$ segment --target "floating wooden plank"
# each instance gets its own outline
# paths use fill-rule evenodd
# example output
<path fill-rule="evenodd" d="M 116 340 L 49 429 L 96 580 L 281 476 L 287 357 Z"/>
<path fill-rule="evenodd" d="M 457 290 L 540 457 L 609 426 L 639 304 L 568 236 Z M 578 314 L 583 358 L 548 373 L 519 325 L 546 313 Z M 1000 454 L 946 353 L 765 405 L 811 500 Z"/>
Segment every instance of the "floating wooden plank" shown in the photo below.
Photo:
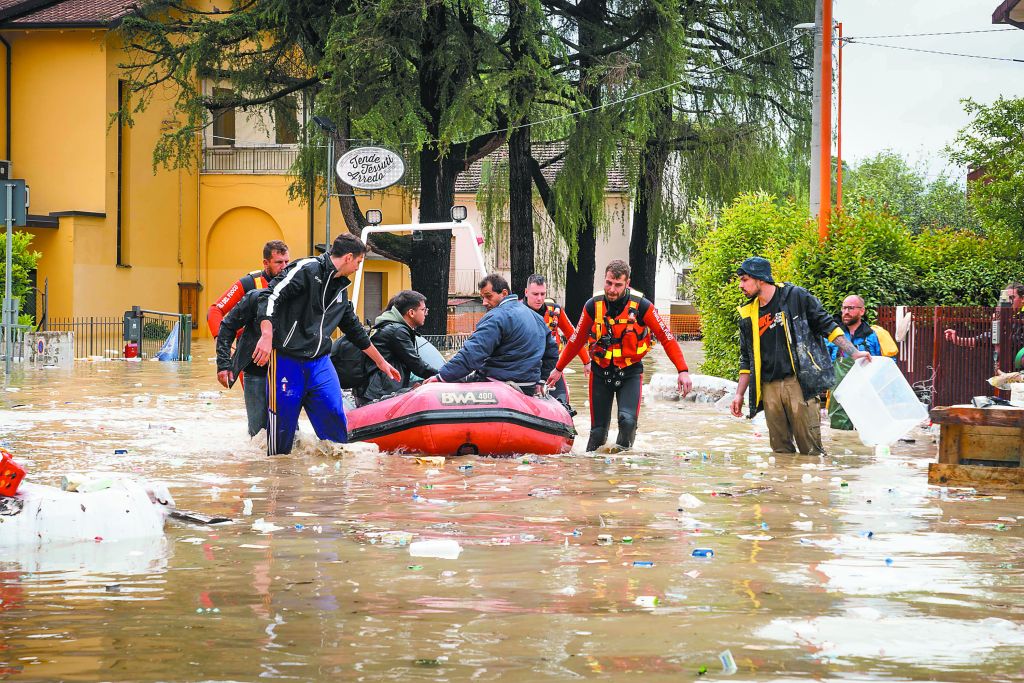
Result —
<path fill-rule="evenodd" d="M 930 463 L 928 474 L 928 480 L 931 485 L 955 487 L 972 487 L 980 491 L 993 490 L 1024 490 L 1024 468 L 1018 467 L 996 467 L 961 465 L 954 465 L 939 463 Z"/>
<path fill-rule="evenodd" d="M 1007 427 L 1024 428 L 1024 409 L 996 407 L 988 408 L 977 408 L 965 406 L 955 406 L 951 407 L 938 407 L 931 410 L 930 415 L 932 422 L 944 425 L 955 424 L 974 425 L 994 427 Z"/>

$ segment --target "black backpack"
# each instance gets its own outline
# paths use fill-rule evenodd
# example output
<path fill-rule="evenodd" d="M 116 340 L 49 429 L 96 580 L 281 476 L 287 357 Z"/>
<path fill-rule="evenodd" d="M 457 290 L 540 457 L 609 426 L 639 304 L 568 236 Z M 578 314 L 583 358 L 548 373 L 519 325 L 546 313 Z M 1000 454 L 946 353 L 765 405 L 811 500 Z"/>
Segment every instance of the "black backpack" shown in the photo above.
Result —
<path fill-rule="evenodd" d="M 372 362 L 363 351 L 358 348 L 345 336 L 333 343 L 331 355 L 331 360 L 338 375 L 341 388 L 346 389 L 356 389 L 362 387 L 368 382 L 370 369 Z"/>

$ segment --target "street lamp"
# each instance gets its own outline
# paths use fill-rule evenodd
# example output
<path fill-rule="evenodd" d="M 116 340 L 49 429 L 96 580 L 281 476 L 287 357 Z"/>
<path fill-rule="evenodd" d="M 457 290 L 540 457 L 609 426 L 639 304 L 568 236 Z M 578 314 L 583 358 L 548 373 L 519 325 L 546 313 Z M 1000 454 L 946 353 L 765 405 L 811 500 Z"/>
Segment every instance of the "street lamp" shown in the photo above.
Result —
<path fill-rule="evenodd" d="M 330 231 L 331 205 L 332 190 L 334 185 L 334 136 L 337 132 L 337 127 L 327 116 L 314 115 L 312 118 L 313 122 L 325 133 L 328 141 L 328 156 L 327 173 L 325 176 L 326 202 L 325 235 L 325 244 L 331 244 Z"/>

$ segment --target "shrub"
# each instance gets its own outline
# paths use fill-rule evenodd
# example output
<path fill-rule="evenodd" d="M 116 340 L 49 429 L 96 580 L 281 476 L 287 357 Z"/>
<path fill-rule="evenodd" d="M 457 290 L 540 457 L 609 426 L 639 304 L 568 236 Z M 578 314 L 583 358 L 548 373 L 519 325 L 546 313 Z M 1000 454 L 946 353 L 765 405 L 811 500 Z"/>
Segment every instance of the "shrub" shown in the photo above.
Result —
<path fill-rule="evenodd" d="M 735 378 L 738 372 L 739 340 L 736 307 L 746 301 L 737 286 L 735 269 L 747 256 L 758 255 L 771 260 L 775 282 L 787 281 L 805 288 L 820 299 L 827 310 L 838 313 L 843 299 L 853 293 L 864 297 L 870 320 L 881 305 L 993 305 L 1000 289 L 1011 281 L 1024 281 L 1024 248 L 1010 229 L 992 228 L 982 236 L 970 230 L 928 229 L 916 233 L 890 212 L 871 206 L 863 206 L 854 214 L 834 213 L 828 240 L 820 243 L 814 222 L 809 219 L 805 209 L 764 194 L 741 195 L 717 217 L 702 213 L 701 224 L 685 228 L 697 237 L 694 252 L 696 301 L 702 316 L 705 358 L 702 373 Z"/>

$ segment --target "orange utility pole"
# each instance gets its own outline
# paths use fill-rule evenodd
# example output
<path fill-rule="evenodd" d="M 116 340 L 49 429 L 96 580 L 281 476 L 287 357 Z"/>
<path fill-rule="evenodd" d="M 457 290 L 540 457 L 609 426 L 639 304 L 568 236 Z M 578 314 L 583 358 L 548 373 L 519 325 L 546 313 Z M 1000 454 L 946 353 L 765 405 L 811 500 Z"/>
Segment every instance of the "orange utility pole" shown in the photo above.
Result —
<path fill-rule="evenodd" d="M 818 230 L 819 238 L 822 242 L 828 238 L 831 212 L 831 185 L 832 113 L 831 109 L 832 87 L 832 35 L 833 15 L 832 0 L 822 0 L 822 33 L 820 111 L 820 157 L 819 178 L 820 204 L 818 220 Z"/>

